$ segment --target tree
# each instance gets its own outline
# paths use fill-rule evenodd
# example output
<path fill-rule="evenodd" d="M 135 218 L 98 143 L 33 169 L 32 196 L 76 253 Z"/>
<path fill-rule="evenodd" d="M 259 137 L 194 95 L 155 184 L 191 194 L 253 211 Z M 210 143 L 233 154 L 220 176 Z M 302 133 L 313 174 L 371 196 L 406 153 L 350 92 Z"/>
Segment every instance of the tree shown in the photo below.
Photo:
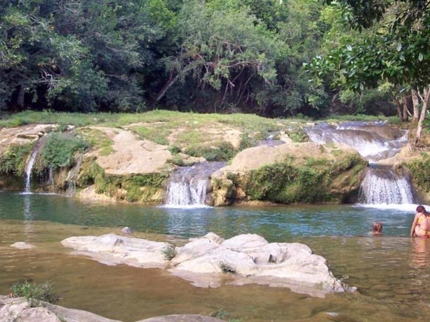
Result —
<path fill-rule="evenodd" d="M 361 31 L 372 30 L 373 32 L 357 38 L 349 43 L 345 43 L 325 56 L 315 57 L 309 65 L 309 69 L 317 77 L 333 73 L 335 82 L 343 87 L 357 91 L 362 91 L 369 88 L 376 88 L 382 83 L 387 82 L 403 90 L 413 89 L 417 92 L 422 104 L 415 142 L 418 143 L 427 109 L 429 96 L 430 54 L 428 47 L 430 15 L 430 1 L 406 1 L 382 0 L 362 1 L 342 0 L 344 1 L 325 1 L 338 7 L 343 15 L 352 27 Z"/>
<path fill-rule="evenodd" d="M 48 107 L 72 111 L 95 111 L 105 107 L 112 111 L 136 111 L 144 108 L 143 95 L 139 82 L 139 72 L 144 71 L 146 66 L 153 64 L 153 55 L 150 49 L 150 45 L 165 36 L 174 23 L 174 14 L 167 8 L 164 0 L 140 0 L 136 1 L 116 0 L 79 0 L 73 1 L 55 0 L 2 1 L 0 16 L 0 80 L 3 86 L 0 92 L 0 102 L 4 103 L 3 108 L 16 104 L 21 108 L 38 104 L 44 108 Z"/>
<path fill-rule="evenodd" d="M 247 84 L 254 78 L 258 78 L 262 84 L 272 84 L 276 79 L 276 71 L 275 64 L 285 48 L 282 42 L 278 41 L 259 21 L 247 8 L 232 6 L 219 9 L 215 4 L 212 8 L 204 2 L 197 0 L 190 0 L 185 2 L 178 17 L 178 40 L 181 46 L 176 53 L 164 59 L 169 75 L 166 82 L 159 92 L 155 100 L 154 105 L 158 103 L 172 86 L 179 81 L 184 81 L 191 76 L 201 88 L 211 87 L 216 90 L 223 90 L 225 98 L 228 93 L 239 87 L 242 80 Z M 242 88 L 238 93 L 240 97 L 245 92 Z"/>

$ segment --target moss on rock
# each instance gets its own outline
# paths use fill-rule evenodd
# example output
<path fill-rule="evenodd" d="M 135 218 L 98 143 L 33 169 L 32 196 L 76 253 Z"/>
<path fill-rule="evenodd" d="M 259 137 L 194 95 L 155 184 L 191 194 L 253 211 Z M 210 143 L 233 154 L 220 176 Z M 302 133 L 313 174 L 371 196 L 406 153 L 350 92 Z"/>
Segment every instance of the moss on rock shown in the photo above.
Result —
<path fill-rule="evenodd" d="M 306 145 L 307 153 L 303 146 L 297 145 L 295 150 L 284 150 L 282 160 L 251 169 L 245 170 L 239 167 L 227 167 L 225 172 L 221 171 L 213 178 L 212 182 L 214 186 L 216 205 L 223 205 L 240 201 L 266 201 L 286 204 L 295 203 L 340 203 L 355 199 L 358 194 L 362 173 L 368 163 L 356 152 L 349 149 L 345 149 L 334 157 L 331 150 L 338 147 L 327 148 L 323 146 Z M 254 159 L 260 154 L 254 149 Z M 222 201 L 221 196 L 227 199 Z M 281 149 L 276 152 L 281 154 Z"/>

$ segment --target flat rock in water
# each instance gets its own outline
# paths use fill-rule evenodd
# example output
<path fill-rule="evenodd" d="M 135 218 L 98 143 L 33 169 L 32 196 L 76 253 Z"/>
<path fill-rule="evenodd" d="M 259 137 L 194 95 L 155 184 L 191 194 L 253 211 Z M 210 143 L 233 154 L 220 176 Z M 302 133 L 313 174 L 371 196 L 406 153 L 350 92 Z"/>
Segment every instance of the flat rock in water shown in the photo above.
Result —
<path fill-rule="evenodd" d="M 63 246 L 75 249 L 78 254 L 83 254 L 105 264 L 124 264 L 141 267 L 155 267 L 168 269 L 172 274 L 189 281 L 194 285 L 200 287 L 219 287 L 225 284 L 241 285 L 248 284 L 260 284 L 279 287 L 287 287 L 293 291 L 319 297 L 323 297 L 329 293 L 350 291 L 340 280 L 335 278 L 328 268 L 326 259 L 313 253 L 307 245 L 299 243 L 269 243 L 261 236 L 254 234 L 242 234 L 226 240 L 213 233 L 209 233 L 201 238 L 194 238 L 182 247 L 178 247 L 162 242 L 154 242 L 142 239 L 125 237 L 109 234 L 98 237 L 93 236 L 71 237 L 62 241 Z M 174 256 L 170 261 L 166 258 L 167 250 Z"/>

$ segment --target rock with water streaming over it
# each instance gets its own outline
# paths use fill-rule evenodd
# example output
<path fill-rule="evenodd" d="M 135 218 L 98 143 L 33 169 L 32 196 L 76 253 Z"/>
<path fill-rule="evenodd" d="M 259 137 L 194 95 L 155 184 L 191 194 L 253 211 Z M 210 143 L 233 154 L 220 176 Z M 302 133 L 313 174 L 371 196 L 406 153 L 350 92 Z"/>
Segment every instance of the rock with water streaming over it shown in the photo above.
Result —
<path fill-rule="evenodd" d="M 325 258 L 314 254 L 308 246 L 300 243 L 269 243 L 261 236 L 254 234 L 242 234 L 226 240 L 212 232 L 203 237 L 192 239 L 182 247 L 176 247 L 164 242 L 155 242 L 142 239 L 125 237 L 109 234 L 98 237 L 91 236 L 71 237 L 61 241 L 64 246 L 75 249 L 77 254 L 83 254 L 105 264 L 125 264 L 144 268 L 151 267 L 166 268 L 174 275 L 189 281 L 194 285 L 200 287 L 219 287 L 225 284 L 241 285 L 248 284 L 259 284 L 289 288 L 293 291 L 319 297 L 335 292 L 344 292 L 350 290 L 339 280 L 335 278 L 328 268 Z"/>

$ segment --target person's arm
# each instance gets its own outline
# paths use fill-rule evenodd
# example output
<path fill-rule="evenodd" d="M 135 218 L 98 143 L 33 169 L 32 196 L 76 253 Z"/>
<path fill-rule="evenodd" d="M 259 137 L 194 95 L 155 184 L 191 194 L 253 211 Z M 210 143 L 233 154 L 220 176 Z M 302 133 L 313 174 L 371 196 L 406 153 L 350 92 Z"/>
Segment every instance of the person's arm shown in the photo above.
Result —
<path fill-rule="evenodd" d="M 419 217 L 418 213 L 416 216 L 415 214 L 415 217 L 411 227 L 410 236 L 414 237 L 416 236 L 415 229 L 416 226 L 418 221 L 418 215 Z"/>

